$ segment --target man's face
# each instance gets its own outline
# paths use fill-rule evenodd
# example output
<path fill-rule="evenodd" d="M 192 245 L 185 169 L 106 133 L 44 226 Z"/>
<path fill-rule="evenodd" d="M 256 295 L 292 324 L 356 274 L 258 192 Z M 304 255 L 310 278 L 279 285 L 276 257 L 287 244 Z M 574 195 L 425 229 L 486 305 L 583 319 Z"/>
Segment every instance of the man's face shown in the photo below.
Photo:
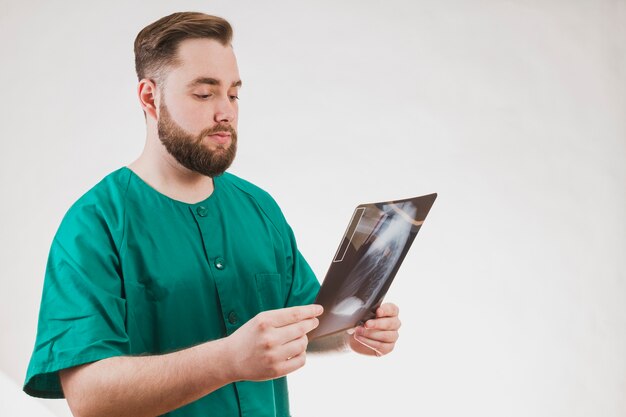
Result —
<path fill-rule="evenodd" d="M 159 138 L 170 154 L 183 166 L 193 171 L 212 177 L 222 174 L 231 164 L 236 154 L 238 109 L 237 98 L 239 88 L 241 84 L 235 56 L 230 46 L 223 46 L 217 41 L 206 39 L 190 39 L 180 43 L 177 56 L 180 64 L 170 70 L 165 77 L 165 86 L 160 86 L 159 116 L 157 123 Z"/>

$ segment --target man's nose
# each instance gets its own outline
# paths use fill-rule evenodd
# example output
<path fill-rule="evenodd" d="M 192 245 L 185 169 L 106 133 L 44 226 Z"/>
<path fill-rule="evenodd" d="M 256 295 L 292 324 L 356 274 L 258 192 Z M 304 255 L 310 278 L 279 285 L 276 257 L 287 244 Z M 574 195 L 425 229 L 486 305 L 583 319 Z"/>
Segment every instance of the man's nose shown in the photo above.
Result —
<path fill-rule="evenodd" d="M 232 102 L 228 96 L 218 101 L 217 106 L 215 110 L 215 122 L 226 122 L 230 123 L 234 120 L 236 116 L 236 112 L 235 103 Z"/>

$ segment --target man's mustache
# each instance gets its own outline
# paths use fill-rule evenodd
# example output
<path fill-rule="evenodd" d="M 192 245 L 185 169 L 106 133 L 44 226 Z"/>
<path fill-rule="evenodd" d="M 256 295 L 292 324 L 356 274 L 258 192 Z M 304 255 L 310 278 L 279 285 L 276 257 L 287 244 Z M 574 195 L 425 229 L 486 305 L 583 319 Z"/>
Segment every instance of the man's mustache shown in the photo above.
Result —
<path fill-rule="evenodd" d="M 219 133 L 230 133 L 234 138 L 237 134 L 236 130 L 231 126 L 229 125 L 221 125 L 217 125 L 206 129 L 201 132 L 200 137 L 203 137 L 216 134 Z"/>

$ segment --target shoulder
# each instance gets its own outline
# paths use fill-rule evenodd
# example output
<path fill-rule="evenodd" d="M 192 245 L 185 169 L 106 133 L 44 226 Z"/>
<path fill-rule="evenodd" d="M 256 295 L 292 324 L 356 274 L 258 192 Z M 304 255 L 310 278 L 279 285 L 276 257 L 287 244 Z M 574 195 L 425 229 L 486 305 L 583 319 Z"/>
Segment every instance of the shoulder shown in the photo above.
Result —
<path fill-rule="evenodd" d="M 231 173 L 225 173 L 218 178 L 221 184 L 233 192 L 244 195 L 255 203 L 278 228 L 278 223 L 285 223 L 285 218 L 278 204 L 272 196 L 267 191 L 252 183 Z"/>
<path fill-rule="evenodd" d="M 128 187 L 131 172 L 127 169 L 121 168 L 106 176 L 100 181 L 80 197 L 69 209 L 68 214 L 90 211 L 97 212 L 103 215 L 114 214 L 123 204 Z"/>
<path fill-rule="evenodd" d="M 268 204 L 276 204 L 275 200 L 271 196 L 269 193 L 258 186 L 246 180 L 231 173 L 226 172 L 219 177 L 222 183 L 236 188 L 240 191 L 247 194 L 252 197 L 261 201 Z"/>
<path fill-rule="evenodd" d="M 121 168 L 109 174 L 81 196 L 68 210 L 64 216 L 56 236 L 56 239 L 73 236 L 79 233 L 93 233 L 104 232 L 111 235 L 116 231 L 121 231 L 125 213 L 125 199 L 131 172 L 127 169 Z"/>

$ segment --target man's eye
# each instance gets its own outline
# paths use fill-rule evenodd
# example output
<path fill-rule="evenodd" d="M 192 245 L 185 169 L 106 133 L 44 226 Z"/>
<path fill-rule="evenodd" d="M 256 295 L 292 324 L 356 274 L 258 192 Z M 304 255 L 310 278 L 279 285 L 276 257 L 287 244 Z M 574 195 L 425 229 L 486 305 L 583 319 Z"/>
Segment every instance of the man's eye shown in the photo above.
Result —
<path fill-rule="evenodd" d="M 229 96 L 231 100 L 232 101 L 239 100 L 239 97 L 235 95 L 230 95 L 232 96 Z"/>
<path fill-rule="evenodd" d="M 212 95 L 210 94 L 194 94 L 195 97 L 202 99 L 207 99 Z"/>

